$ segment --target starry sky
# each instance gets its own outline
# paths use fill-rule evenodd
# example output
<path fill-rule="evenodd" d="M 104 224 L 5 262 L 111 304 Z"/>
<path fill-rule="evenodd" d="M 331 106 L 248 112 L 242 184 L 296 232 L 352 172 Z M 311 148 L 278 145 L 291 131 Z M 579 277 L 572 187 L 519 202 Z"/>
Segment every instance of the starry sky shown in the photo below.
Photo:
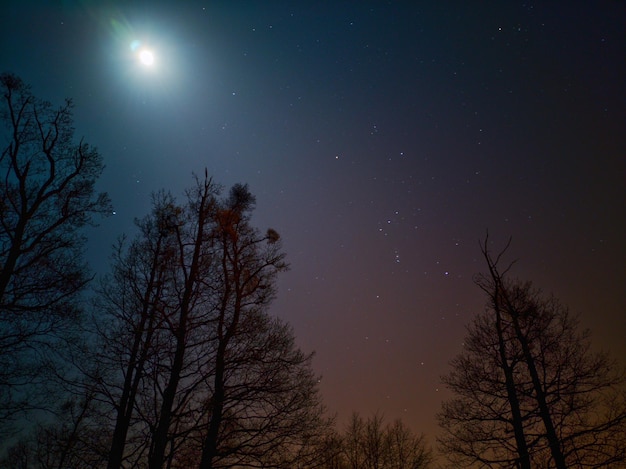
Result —
<path fill-rule="evenodd" d="M 291 323 L 302 349 L 316 352 L 314 367 L 322 376 L 321 388 L 326 405 L 343 423 L 354 410 L 366 416 L 379 410 L 388 420 L 400 418 L 417 432 L 436 433 L 435 414 L 447 393 L 438 380 L 461 348 L 466 324 L 484 307 L 484 297 L 471 278 L 485 268 L 478 245 L 488 229 L 495 251 L 513 237 L 509 260 L 519 259 L 512 273 L 557 296 L 593 330 L 594 344 L 626 357 L 626 3 L 614 0 L 537 2 L 523 1 L 353 1 L 53 1 L 22 1 L 0 5 L 0 70 L 14 72 L 31 85 L 35 95 L 60 104 L 65 96 L 74 99 L 76 135 L 97 146 L 107 165 L 98 187 L 110 193 L 116 212 L 89 233 L 88 259 L 95 273 L 106 273 L 111 244 L 123 233 L 133 234 L 133 219 L 149 212 L 151 192 L 164 187 L 179 195 L 204 168 L 226 188 L 236 182 L 248 183 L 258 202 L 253 222 L 262 229 L 273 227 L 281 234 L 292 269 L 281 277 L 273 312 Z M 132 43 L 153 49 L 155 62 L 151 68 L 140 65 Z"/>

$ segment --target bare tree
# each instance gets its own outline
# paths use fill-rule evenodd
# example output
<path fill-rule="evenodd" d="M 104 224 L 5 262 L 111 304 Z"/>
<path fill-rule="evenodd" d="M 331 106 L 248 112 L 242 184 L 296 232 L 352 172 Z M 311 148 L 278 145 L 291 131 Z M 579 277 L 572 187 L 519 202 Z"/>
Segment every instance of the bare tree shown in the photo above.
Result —
<path fill-rule="evenodd" d="M 365 429 L 366 423 L 358 413 L 353 413 L 342 437 L 342 444 L 343 452 L 345 456 L 348 468 L 353 469 L 358 469 L 365 466 Z"/>
<path fill-rule="evenodd" d="M 204 439 L 200 469 L 211 469 L 217 465 L 217 461 L 232 456 L 256 460 L 270 451 L 275 453 L 284 443 L 287 426 L 293 432 L 299 423 L 310 421 L 302 415 L 288 423 L 284 416 L 293 419 L 301 411 L 308 411 L 315 398 L 311 393 L 315 386 L 315 378 L 310 371 L 310 358 L 295 349 L 290 331 L 280 324 L 269 322 L 264 310 L 274 295 L 274 279 L 277 273 L 286 268 L 277 233 L 272 230 L 263 235 L 249 225 L 249 218 L 255 201 L 246 186 L 236 185 L 231 190 L 229 198 L 217 212 L 215 234 L 219 260 L 216 328 L 216 347 L 208 411 L 208 428 Z M 245 428 L 245 444 L 235 435 Z M 236 432 L 228 430 L 238 428 Z"/>
<path fill-rule="evenodd" d="M 311 453 L 307 449 L 325 422 L 317 388 L 317 377 L 311 372 L 311 356 L 297 349 L 290 327 L 269 315 L 266 310 L 275 293 L 275 280 L 278 273 L 286 268 L 277 233 L 272 230 L 262 234 L 249 223 L 255 199 L 244 185 L 235 185 L 227 198 L 220 198 L 217 187 L 206 177 L 188 191 L 185 203 L 179 205 L 169 194 L 156 195 L 152 214 L 139 223 L 139 237 L 128 246 L 122 242 L 114 257 L 113 274 L 103 285 L 99 309 L 108 320 L 100 320 L 99 333 L 103 339 L 98 360 L 105 367 L 100 396 L 115 412 L 108 463 L 111 469 L 123 463 L 152 467 L 231 467 L 234 463 L 260 467 L 267 463 L 287 465 L 303 460 Z"/>
<path fill-rule="evenodd" d="M 469 467 L 477 463 L 487 467 L 510 467 L 529 468 L 531 463 L 525 431 L 524 419 L 531 419 L 528 413 L 521 414 L 527 406 L 521 399 L 519 388 L 522 384 L 513 379 L 521 376 L 521 363 L 514 344 L 502 335 L 502 325 L 492 313 L 478 315 L 468 327 L 463 353 L 453 359 L 451 363 L 452 371 L 442 379 L 456 397 L 443 402 L 439 420 L 444 432 L 439 441 L 443 453 L 458 467 Z"/>
<path fill-rule="evenodd" d="M 111 210 L 107 194 L 96 194 L 94 185 L 103 168 L 101 158 L 97 151 L 82 141 L 75 143 L 72 122 L 72 103 L 68 100 L 58 109 L 32 95 L 29 87 L 16 76 L 5 73 L 0 76 L 2 92 L 1 122 L 0 189 L 0 401 L 0 420 L 10 419 L 25 410 L 39 406 L 31 392 L 41 380 L 43 370 L 49 367 L 48 360 L 56 348 L 52 343 L 67 326 L 75 324 L 79 314 L 77 296 L 90 279 L 82 257 L 84 239 L 79 228 L 92 222 L 92 215 L 107 215 Z"/>
<path fill-rule="evenodd" d="M 134 464 L 147 459 L 152 467 L 161 467 L 172 454 L 176 440 L 185 436 L 177 433 L 181 419 L 194 403 L 191 398 L 204 378 L 198 368 L 200 362 L 210 360 L 211 353 L 202 354 L 199 347 L 211 345 L 205 333 L 211 310 L 205 301 L 212 294 L 204 284 L 209 281 L 213 260 L 211 237 L 218 188 L 208 178 L 203 181 L 196 180 L 196 185 L 188 194 L 187 204 L 179 205 L 171 195 L 165 192 L 154 194 L 152 214 L 137 223 L 140 233 L 129 245 L 123 238 L 114 252 L 112 274 L 103 281 L 94 316 L 99 316 L 97 333 L 101 339 L 101 347 L 95 351 L 96 359 L 104 369 L 100 393 L 105 404 L 103 412 L 111 405 L 115 416 L 108 459 L 108 468 L 118 468 L 126 458 Z"/>
<path fill-rule="evenodd" d="M 201 293 L 200 289 L 204 280 L 203 275 L 205 266 L 211 265 L 213 255 L 205 249 L 210 235 L 209 228 L 215 208 L 214 186 L 206 177 L 203 183 L 198 183 L 194 191 L 190 196 L 190 202 L 187 206 L 187 224 L 178 217 L 169 220 L 166 228 L 172 232 L 176 241 L 175 264 L 179 274 L 174 276 L 173 294 L 175 301 L 172 316 L 167 315 L 171 325 L 170 329 L 173 334 L 174 348 L 172 359 L 162 396 L 156 428 L 152 435 L 149 462 L 150 469 L 158 469 L 163 466 L 170 428 L 172 425 L 174 408 L 185 363 L 185 355 L 189 347 L 188 332 L 192 315 Z"/>
<path fill-rule="evenodd" d="M 386 467 L 390 469 L 422 469 L 428 467 L 432 460 L 432 454 L 426 443 L 424 436 L 415 434 L 400 420 L 396 420 L 386 429 L 385 444 L 387 455 L 387 463 Z"/>
<path fill-rule="evenodd" d="M 468 329 L 464 352 L 453 360 L 451 373 L 442 379 L 456 396 L 444 403 L 439 417 L 444 433 L 440 440 L 441 446 L 457 466 L 470 466 L 476 462 L 488 467 L 528 467 L 532 464 L 544 467 L 619 467 L 626 459 L 626 406 L 623 371 L 604 353 L 596 353 L 591 350 L 589 332 L 580 330 L 579 322 L 555 298 L 544 295 L 529 283 L 509 280 L 506 276 L 511 266 L 499 270 L 503 252 L 494 259 L 490 255 L 485 241 L 483 253 L 488 265 L 488 274 L 477 278 L 476 282 L 488 297 L 487 310 L 476 317 Z"/>
<path fill-rule="evenodd" d="M 12 469 L 21 466 L 27 469 L 76 469 L 88 467 L 103 467 L 106 461 L 102 435 L 103 423 L 93 411 L 94 388 L 85 387 L 83 395 L 75 394 L 76 388 L 64 395 L 67 399 L 58 405 L 54 414 L 45 420 L 40 422 L 28 433 L 24 435 L 12 445 L 6 448 L 6 456 L 0 462 L 0 468 Z"/>
<path fill-rule="evenodd" d="M 378 413 L 364 420 L 360 415 L 354 413 L 341 439 L 344 458 L 344 467 L 351 469 L 423 469 L 428 467 L 432 461 L 432 453 L 427 444 L 423 435 L 415 435 L 401 420 L 397 420 L 385 426 L 383 416 Z"/>
<path fill-rule="evenodd" d="M 319 437 L 310 442 L 309 449 L 313 456 L 310 460 L 305 461 L 301 464 L 294 466 L 298 469 L 346 469 L 346 465 L 345 458 L 343 454 L 343 443 L 342 438 L 336 430 L 332 427 L 328 427 Z"/>
<path fill-rule="evenodd" d="M 314 452 L 311 442 L 317 441 L 329 424 L 324 417 L 317 385 L 318 381 L 311 368 L 311 357 L 297 349 L 291 328 L 283 322 L 263 314 L 248 312 L 240 322 L 238 336 L 229 349 L 224 365 L 224 392 L 221 398 L 221 418 L 209 467 L 294 467 L 312 459 Z M 211 423 L 215 417 L 213 406 L 218 404 L 214 390 L 207 402 L 208 425 L 202 440 L 202 456 L 206 455 L 207 437 L 211 436 Z M 208 460 L 200 458 L 200 467 Z"/>
<path fill-rule="evenodd" d="M 153 197 L 153 213 L 137 223 L 141 235 L 128 246 L 122 238 L 114 250 L 111 276 L 103 280 L 96 305 L 97 314 L 104 313 L 109 321 L 93 321 L 100 324 L 99 336 L 104 338 L 100 348 L 96 350 L 94 361 L 110 365 L 108 376 L 124 376 L 118 385 L 116 379 L 102 382 L 105 399 L 114 407 L 115 420 L 108 460 L 108 468 L 119 468 L 122 462 L 128 433 L 133 421 L 137 397 L 145 378 L 146 366 L 155 352 L 155 343 L 166 319 L 161 314 L 164 307 L 163 296 L 168 284 L 172 279 L 172 267 L 175 260 L 176 248 L 174 236 L 174 226 L 181 212 L 171 195 L 161 192 Z M 111 357 L 116 357 L 112 364 Z"/>

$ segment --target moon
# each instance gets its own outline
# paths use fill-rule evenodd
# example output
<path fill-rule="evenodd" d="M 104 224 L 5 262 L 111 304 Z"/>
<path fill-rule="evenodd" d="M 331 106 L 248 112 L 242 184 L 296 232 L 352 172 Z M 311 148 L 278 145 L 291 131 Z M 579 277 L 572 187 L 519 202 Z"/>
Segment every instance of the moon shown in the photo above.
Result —
<path fill-rule="evenodd" d="M 155 61 L 154 54 L 150 50 L 144 49 L 138 53 L 139 60 L 143 65 L 150 66 L 154 64 L 154 59 Z"/>

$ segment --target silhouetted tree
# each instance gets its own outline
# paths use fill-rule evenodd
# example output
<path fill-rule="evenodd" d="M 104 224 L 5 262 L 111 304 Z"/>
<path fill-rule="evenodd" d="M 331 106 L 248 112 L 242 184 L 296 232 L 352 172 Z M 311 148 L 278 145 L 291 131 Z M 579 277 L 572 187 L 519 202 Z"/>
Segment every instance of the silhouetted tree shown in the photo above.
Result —
<path fill-rule="evenodd" d="M 42 371 L 51 367 L 49 361 L 55 349 L 54 341 L 66 326 L 74 324 L 79 314 L 77 296 L 90 279 L 81 255 L 84 241 L 79 229 L 92 221 L 92 215 L 105 215 L 111 211 L 107 194 L 96 194 L 94 185 L 103 168 L 101 158 L 97 151 L 82 141 L 75 143 L 72 122 L 72 103 L 68 100 L 58 109 L 32 95 L 29 87 L 14 75 L 5 73 L 0 76 L 2 99 L 0 114 L 1 127 L 0 184 L 0 410 L 0 421 L 5 421 L 28 409 L 42 405 L 34 399 L 32 391 L 42 380 Z"/>
<path fill-rule="evenodd" d="M 432 453 L 423 436 L 414 434 L 401 420 L 385 425 L 382 415 L 377 414 L 365 419 L 354 412 L 344 432 L 340 437 L 342 459 L 339 464 L 336 457 L 329 460 L 335 467 L 353 469 L 421 469 L 429 467 L 432 460 Z"/>
<path fill-rule="evenodd" d="M 342 438 L 343 453 L 345 456 L 348 468 L 355 469 L 365 467 L 365 444 L 366 446 L 365 428 L 366 422 L 357 413 L 353 413 Z"/>
<path fill-rule="evenodd" d="M 162 393 L 157 425 L 151 436 L 149 463 L 150 469 L 160 469 L 164 463 L 168 438 L 173 421 L 178 390 L 185 366 L 185 357 L 191 344 L 188 335 L 194 310 L 199 306 L 203 284 L 207 279 L 202 275 L 207 267 L 211 265 L 213 258 L 211 251 L 206 249 L 210 235 L 209 229 L 215 204 L 213 184 L 206 178 L 203 183 L 197 185 L 190 197 L 186 215 L 187 219 L 175 216 L 165 220 L 164 229 L 172 233 L 175 240 L 173 264 L 178 271 L 173 277 L 172 291 L 174 300 L 172 311 L 166 311 L 166 317 L 170 324 L 169 330 L 172 334 L 173 352 L 169 369 L 164 381 L 165 386 Z"/>
<path fill-rule="evenodd" d="M 385 445 L 387 453 L 387 467 L 391 469 L 420 469 L 428 467 L 432 459 L 432 454 L 430 450 L 427 446 L 423 435 L 416 435 L 400 420 L 395 420 L 386 430 L 385 441 Z"/>
<path fill-rule="evenodd" d="M 478 463 L 488 467 L 619 467 L 626 459 L 626 402 L 624 374 L 606 354 L 591 352 L 588 330 L 580 331 L 579 322 L 555 298 L 546 296 L 526 282 L 512 281 L 506 277 L 511 265 L 500 271 L 499 266 L 504 250 L 495 259 L 490 255 L 486 239 L 482 250 L 488 266 L 488 274 L 480 276 L 475 281 L 488 297 L 487 310 L 475 318 L 469 327 L 464 351 L 452 361 L 452 372 L 442 379 L 456 396 L 444 403 L 439 418 L 444 434 L 439 440 L 444 451 L 456 466 L 469 466 Z"/>
<path fill-rule="evenodd" d="M 146 368 L 153 355 L 159 352 L 157 344 L 166 320 L 162 313 L 166 305 L 163 298 L 166 290 L 171 284 L 176 253 L 175 227 L 182 212 L 170 195 L 162 192 L 154 195 L 152 215 L 136 222 L 141 234 L 128 246 L 123 238 L 114 249 L 111 277 L 104 280 L 99 291 L 100 295 L 96 304 L 96 314 L 103 313 L 110 320 L 106 322 L 100 321 L 99 333 L 104 335 L 102 347 L 96 351 L 95 361 L 115 367 L 114 379 L 108 383 L 103 380 L 105 399 L 114 406 L 115 420 L 108 460 L 108 468 L 120 468 L 129 430 L 133 421 L 138 393 L 145 381 Z M 123 375 L 121 382 L 116 381 L 118 371 Z"/>
<path fill-rule="evenodd" d="M 345 458 L 343 452 L 343 443 L 342 438 L 334 428 L 330 427 L 317 438 L 311 442 L 310 449 L 313 456 L 312 460 L 306 461 L 302 464 L 298 465 L 297 469 L 346 469 Z"/>
<path fill-rule="evenodd" d="M 245 185 L 235 185 L 227 198 L 220 198 L 218 188 L 206 177 L 187 192 L 187 200 L 181 205 L 165 192 L 155 196 L 153 212 L 138 224 L 141 233 L 128 247 L 123 241 L 115 252 L 112 276 L 103 284 L 98 310 L 108 319 L 100 321 L 99 332 L 103 340 L 97 354 L 103 369 L 100 396 L 115 412 L 108 463 L 110 469 L 124 463 L 152 467 L 232 467 L 235 463 L 258 467 L 269 463 L 287 465 L 308 456 L 309 440 L 316 438 L 325 423 L 317 388 L 317 379 L 311 371 L 311 357 L 296 348 L 291 328 L 268 315 L 267 308 L 274 296 L 276 275 L 286 268 L 277 233 L 271 229 L 264 235 L 249 224 L 255 200 Z"/>
<path fill-rule="evenodd" d="M 284 460 L 290 456 L 283 450 L 314 428 L 306 429 L 317 416 L 316 379 L 310 368 L 310 356 L 305 355 L 295 347 L 291 330 L 278 321 L 269 319 L 265 313 L 266 306 L 274 295 L 274 280 L 276 273 L 285 268 L 277 233 L 271 230 L 264 236 L 250 226 L 249 219 L 255 201 L 245 185 L 235 185 L 231 190 L 229 197 L 218 209 L 214 236 L 219 260 L 217 274 L 219 288 L 216 298 L 215 356 L 210 386 L 212 391 L 207 403 L 208 427 L 202 446 L 201 469 L 220 467 L 227 461 L 251 464 L 259 464 L 270 455 L 276 460 L 278 455 Z"/>

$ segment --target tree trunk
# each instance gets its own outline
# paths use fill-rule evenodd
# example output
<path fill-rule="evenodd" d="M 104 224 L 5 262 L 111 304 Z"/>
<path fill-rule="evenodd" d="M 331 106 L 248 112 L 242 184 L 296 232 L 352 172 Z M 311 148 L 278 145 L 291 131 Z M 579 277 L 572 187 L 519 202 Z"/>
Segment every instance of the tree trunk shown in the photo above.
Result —
<path fill-rule="evenodd" d="M 225 347 L 220 344 L 216 358 L 216 364 L 214 385 L 215 387 L 212 398 L 211 413 L 208 431 L 204 441 L 202 455 L 199 469 L 213 469 L 213 461 L 217 453 L 217 444 L 223 413 L 225 393 L 224 384 L 225 358 Z"/>
<path fill-rule="evenodd" d="M 25 230 L 25 223 L 21 217 L 16 228 L 9 253 L 5 261 L 5 265 L 0 265 L 0 306 L 3 304 L 4 296 L 14 271 L 20 252 L 24 230 Z"/>
<path fill-rule="evenodd" d="M 172 416 L 172 410 L 183 365 L 186 346 L 185 341 L 186 332 L 187 308 L 182 308 L 180 319 L 181 322 L 177 336 L 177 345 L 169 381 L 164 393 L 157 428 L 153 435 L 149 460 L 149 469 L 161 469 L 164 461 L 170 424 Z"/>
<path fill-rule="evenodd" d="M 184 359 L 187 345 L 186 341 L 189 311 L 199 270 L 200 256 L 204 241 L 204 230 L 207 219 L 207 204 L 209 200 L 210 183 L 206 182 L 197 213 L 198 226 L 194 241 L 194 247 L 192 259 L 185 281 L 185 288 L 180 303 L 179 327 L 176 333 L 176 349 L 169 381 L 164 392 L 157 428 L 152 437 L 151 448 L 149 459 L 149 469 L 161 469 L 163 465 L 169 430 L 172 417 L 172 411 L 180 378 L 184 363 Z M 180 265 L 184 272 L 185 257 L 183 250 L 184 245 L 178 225 L 175 227 L 180 253 Z"/>
<path fill-rule="evenodd" d="M 519 461 L 519 465 L 520 469 L 530 469 L 530 457 L 524 433 L 523 424 L 519 401 L 513 375 L 513 368 L 508 364 L 502 327 L 502 316 L 498 300 L 498 291 L 494 296 L 494 309 L 496 313 L 496 327 L 498 335 L 500 360 L 505 376 L 507 396 L 511 410 L 514 433 Z"/>
<path fill-rule="evenodd" d="M 517 315 L 517 311 L 512 310 L 511 313 L 516 335 L 522 347 L 524 358 L 530 374 L 537 401 L 539 407 L 540 415 L 544 424 L 549 445 L 554 462 L 557 469 L 567 469 L 567 465 L 562 451 L 560 442 L 555 429 L 538 373 L 527 339 L 523 334 L 520 327 Z"/>
<path fill-rule="evenodd" d="M 497 269 L 496 265 L 502 253 L 493 261 L 488 253 L 487 244 L 487 238 L 485 242 L 482 252 L 487 262 L 492 282 L 492 292 L 487 289 L 483 288 L 485 292 L 490 294 L 496 316 L 496 326 L 499 344 L 499 352 L 501 363 L 505 376 L 507 396 L 511 409 L 516 447 L 518 455 L 520 469 L 530 469 L 531 466 L 527 443 L 524 434 L 523 423 L 517 390 L 512 368 L 508 363 L 502 326 L 502 315 L 501 302 L 505 293 L 502 285 L 501 276 Z"/>
<path fill-rule="evenodd" d="M 211 413 L 208 431 L 204 440 L 201 460 L 199 469 L 213 469 L 213 461 L 217 454 L 217 446 L 220 427 L 222 422 L 225 397 L 225 388 L 224 377 L 226 365 L 225 358 L 228 345 L 238 326 L 240 316 L 242 292 L 241 290 L 238 250 L 235 236 L 222 234 L 222 270 L 224 274 L 225 284 L 218 325 L 218 335 L 219 343 L 216 357 L 215 368 L 214 391 L 212 398 Z M 235 293 L 232 321 L 225 327 L 226 313 L 232 289 Z M 233 252 L 231 257 L 228 252 L 229 240 L 232 242 Z M 232 267 L 232 280 L 234 287 L 231 283 L 229 263 Z"/>
<path fill-rule="evenodd" d="M 116 425 L 113 434 L 107 469 L 119 469 L 122 462 L 126 439 L 135 403 L 135 399 L 140 382 L 143 376 L 143 369 L 151 343 L 153 334 L 154 312 L 150 306 L 152 293 L 155 283 L 156 272 L 158 267 L 161 242 L 163 238 L 159 237 L 155 250 L 148 283 L 142 303 L 141 321 L 135 333 L 133 345 L 117 413 Z M 141 342 L 145 331 L 147 331 L 145 340 L 142 347 Z M 153 297 L 158 298 L 160 293 L 156 292 Z"/>

